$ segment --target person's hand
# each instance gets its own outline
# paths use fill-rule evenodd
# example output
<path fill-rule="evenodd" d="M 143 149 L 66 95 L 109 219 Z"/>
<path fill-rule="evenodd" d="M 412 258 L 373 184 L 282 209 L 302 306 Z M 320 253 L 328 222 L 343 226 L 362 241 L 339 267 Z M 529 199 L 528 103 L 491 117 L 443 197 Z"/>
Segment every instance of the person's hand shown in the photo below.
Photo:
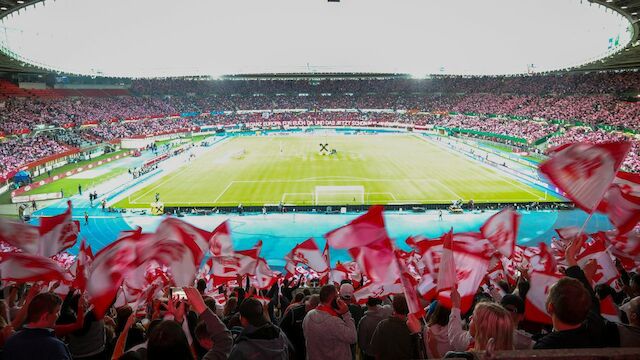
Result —
<path fill-rule="evenodd" d="M 207 307 L 200 293 L 196 288 L 192 287 L 184 287 L 183 289 L 192 308 L 198 314 L 202 314 L 207 308 Z"/>
<path fill-rule="evenodd" d="M 455 308 L 460 309 L 461 305 L 461 298 L 456 286 L 455 285 L 451 291 L 450 298 L 451 298 L 452 308 Z"/>
<path fill-rule="evenodd" d="M 572 239 L 572 240 L 567 247 L 565 251 L 565 259 L 569 267 L 570 266 L 577 266 L 577 256 L 585 240 L 583 236 L 579 235 Z"/>
<path fill-rule="evenodd" d="M 409 314 L 407 318 L 406 324 L 411 334 L 415 334 L 420 332 L 422 328 L 420 320 L 413 314 Z"/>
<path fill-rule="evenodd" d="M 184 319 L 185 311 L 185 302 L 180 300 L 177 296 L 175 300 L 175 302 L 179 304 L 178 305 L 175 310 L 175 314 L 174 312 L 175 319 L 178 323 L 182 323 Z"/>
<path fill-rule="evenodd" d="M 337 303 L 338 307 L 336 310 L 336 311 L 339 315 L 343 315 L 349 311 L 349 309 L 347 303 L 341 299 L 337 299 Z"/>

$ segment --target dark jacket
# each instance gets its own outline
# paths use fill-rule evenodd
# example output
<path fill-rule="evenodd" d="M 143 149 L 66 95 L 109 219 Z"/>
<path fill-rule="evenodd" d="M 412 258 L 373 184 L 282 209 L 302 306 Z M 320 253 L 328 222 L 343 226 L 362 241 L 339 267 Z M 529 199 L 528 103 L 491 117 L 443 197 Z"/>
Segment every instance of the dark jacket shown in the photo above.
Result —
<path fill-rule="evenodd" d="M 282 319 L 279 325 L 291 342 L 295 350 L 295 356 L 291 359 L 299 359 L 303 360 L 306 359 L 306 351 L 305 340 L 302 325 L 306 312 L 305 304 L 300 304 L 291 308 Z"/>
<path fill-rule="evenodd" d="M 619 337 L 616 325 L 603 318 L 600 314 L 599 300 L 597 299 L 593 290 L 586 278 L 581 268 L 577 266 L 573 266 L 566 269 L 566 275 L 581 281 L 590 294 L 592 301 L 592 306 L 588 314 L 586 319 L 580 327 L 572 330 L 554 331 L 539 339 L 534 346 L 534 349 L 556 349 L 589 348 L 614 347 L 619 346 Z"/>
<path fill-rule="evenodd" d="M 230 360 L 251 359 L 277 360 L 276 359 L 288 360 L 292 352 L 292 346 L 285 334 L 280 328 L 269 322 L 259 327 L 255 327 L 250 325 L 245 328 L 238 337 L 229 357 Z"/>
<path fill-rule="evenodd" d="M 5 344 L 3 354 L 3 360 L 71 360 L 72 357 L 66 345 L 60 340 L 56 338 L 52 329 L 38 328 L 26 328 L 19 331 L 9 338 Z"/>

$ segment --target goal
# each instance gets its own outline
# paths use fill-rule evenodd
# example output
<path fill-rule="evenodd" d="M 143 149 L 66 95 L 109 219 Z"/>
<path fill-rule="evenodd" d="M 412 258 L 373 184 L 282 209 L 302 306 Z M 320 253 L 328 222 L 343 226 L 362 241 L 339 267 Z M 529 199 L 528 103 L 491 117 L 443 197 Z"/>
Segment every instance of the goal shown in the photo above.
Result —
<path fill-rule="evenodd" d="M 315 186 L 314 197 L 315 205 L 333 205 L 354 204 L 363 205 L 365 202 L 365 193 L 364 186 L 359 185 L 357 186 Z"/>

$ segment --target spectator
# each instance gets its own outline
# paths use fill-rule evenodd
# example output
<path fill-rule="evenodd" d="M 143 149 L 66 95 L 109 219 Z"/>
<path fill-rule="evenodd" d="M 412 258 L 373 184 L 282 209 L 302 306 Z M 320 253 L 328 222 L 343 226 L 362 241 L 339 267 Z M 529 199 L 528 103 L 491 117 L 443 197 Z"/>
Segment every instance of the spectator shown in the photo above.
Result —
<path fill-rule="evenodd" d="M 374 332 L 379 322 L 388 318 L 391 314 L 390 309 L 382 306 L 382 301 L 378 298 L 369 297 L 367 301 L 367 309 L 359 323 L 357 328 L 358 342 L 359 347 L 362 353 L 362 359 L 369 360 L 374 358 L 375 354 L 371 345 L 371 340 Z"/>
<path fill-rule="evenodd" d="M 29 305 L 27 319 L 27 323 L 23 329 L 19 331 L 9 338 L 5 344 L 3 358 L 8 360 L 21 359 L 29 360 L 46 359 L 67 359 L 71 360 L 72 357 L 67 347 L 62 341 L 55 337 L 53 329 L 60 312 L 62 301 L 57 295 L 50 293 L 44 293 L 36 295 Z"/>
<path fill-rule="evenodd" d="M 404 295 L 396 295 L 393 299 L 392 308 L 393 306 L 393 312 L 390 318 L 380 321 L 377 326 L 370 341 L 371 348 L 377 360 L 392 359 L 414 359 L 419 357 L 420 352 L 417 348 L 418 339 L 411 334 L 407 324 L 407 317 L 409 310 Z"/>
<path fill-rule="evenodd" d="M 320 303 L 320 296 L 316 294 L 304 298 L 299 304 L 289 307 L 280 323 L 280 327 L 284 332 L 293 345 L 295 352 L 292 359 L 306 359 L 306 348 L 303 327 L 303 321 L 307 313 L 312 310 L 317 308 Z"/>
<path fill-rule="evenodd" d="M 352 358 L 351 349 L 350 345 L 355 343 L 357 335 L 355 325 L 350 313 L 348 306 L 344 301 L 340 299 L 335 286 L 331 285 L 324 285 L 320 291 L 320 305 L 315 309 L 308 312 L 303 321 L 303 329 L 306 342 L 307 358 L 310 360 L 325 359 L 330 360 L 348 360 Z"/>
<path fill-rule="evenodd" d="M 424 329 L 423 339 L 425 343 L 426 352 L 429 358 L 441 358 L 448 352 L 453 350 L 449 342 L 448 333 L 448 324 L 451 311 L 445 307 L 438 303 L 429 318 L 427 325 Z"/>
<path fill-rule="evenodd" d="M 529 334 L 525 331 L 518 328 L 520 322 L 524 319 L 525 305 L 523 300 L 518 295 L 510 294 L 506 294 L 501 300 L 500 304 L 510 313 L 515 331 L 514 332 L 514 348 L 517 350 L 527 350 L 533 348 L 534 342 L 531 334 Z"/>
<path fill-rule="evenodd" d="M 251 359 L 255 358 L 266 359 L 289 359 L 292 351 L 292 346 L 283 331 L 266 319 L 266 314 L 263 306 L 261 302 L 254 298 L 247 298 L 241 304 L 239 308 L 240 320 L 244 328 L 237 338 L 230 354 L 229 359 Z"/>

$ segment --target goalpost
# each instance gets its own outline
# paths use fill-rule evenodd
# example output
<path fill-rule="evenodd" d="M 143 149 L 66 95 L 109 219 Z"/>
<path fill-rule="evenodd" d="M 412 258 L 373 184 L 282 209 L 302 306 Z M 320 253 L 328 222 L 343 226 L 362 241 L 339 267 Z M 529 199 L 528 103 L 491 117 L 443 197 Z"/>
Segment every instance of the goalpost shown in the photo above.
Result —
<path fill-rule="evenodd" d="M 353 204 L 363 205 L 365 202 L 365 193 L 364 186 L 360 185 L 355 186 L 315 186 L 314 195 L 314 201 L 315 205 L 330 205 Z"/>

